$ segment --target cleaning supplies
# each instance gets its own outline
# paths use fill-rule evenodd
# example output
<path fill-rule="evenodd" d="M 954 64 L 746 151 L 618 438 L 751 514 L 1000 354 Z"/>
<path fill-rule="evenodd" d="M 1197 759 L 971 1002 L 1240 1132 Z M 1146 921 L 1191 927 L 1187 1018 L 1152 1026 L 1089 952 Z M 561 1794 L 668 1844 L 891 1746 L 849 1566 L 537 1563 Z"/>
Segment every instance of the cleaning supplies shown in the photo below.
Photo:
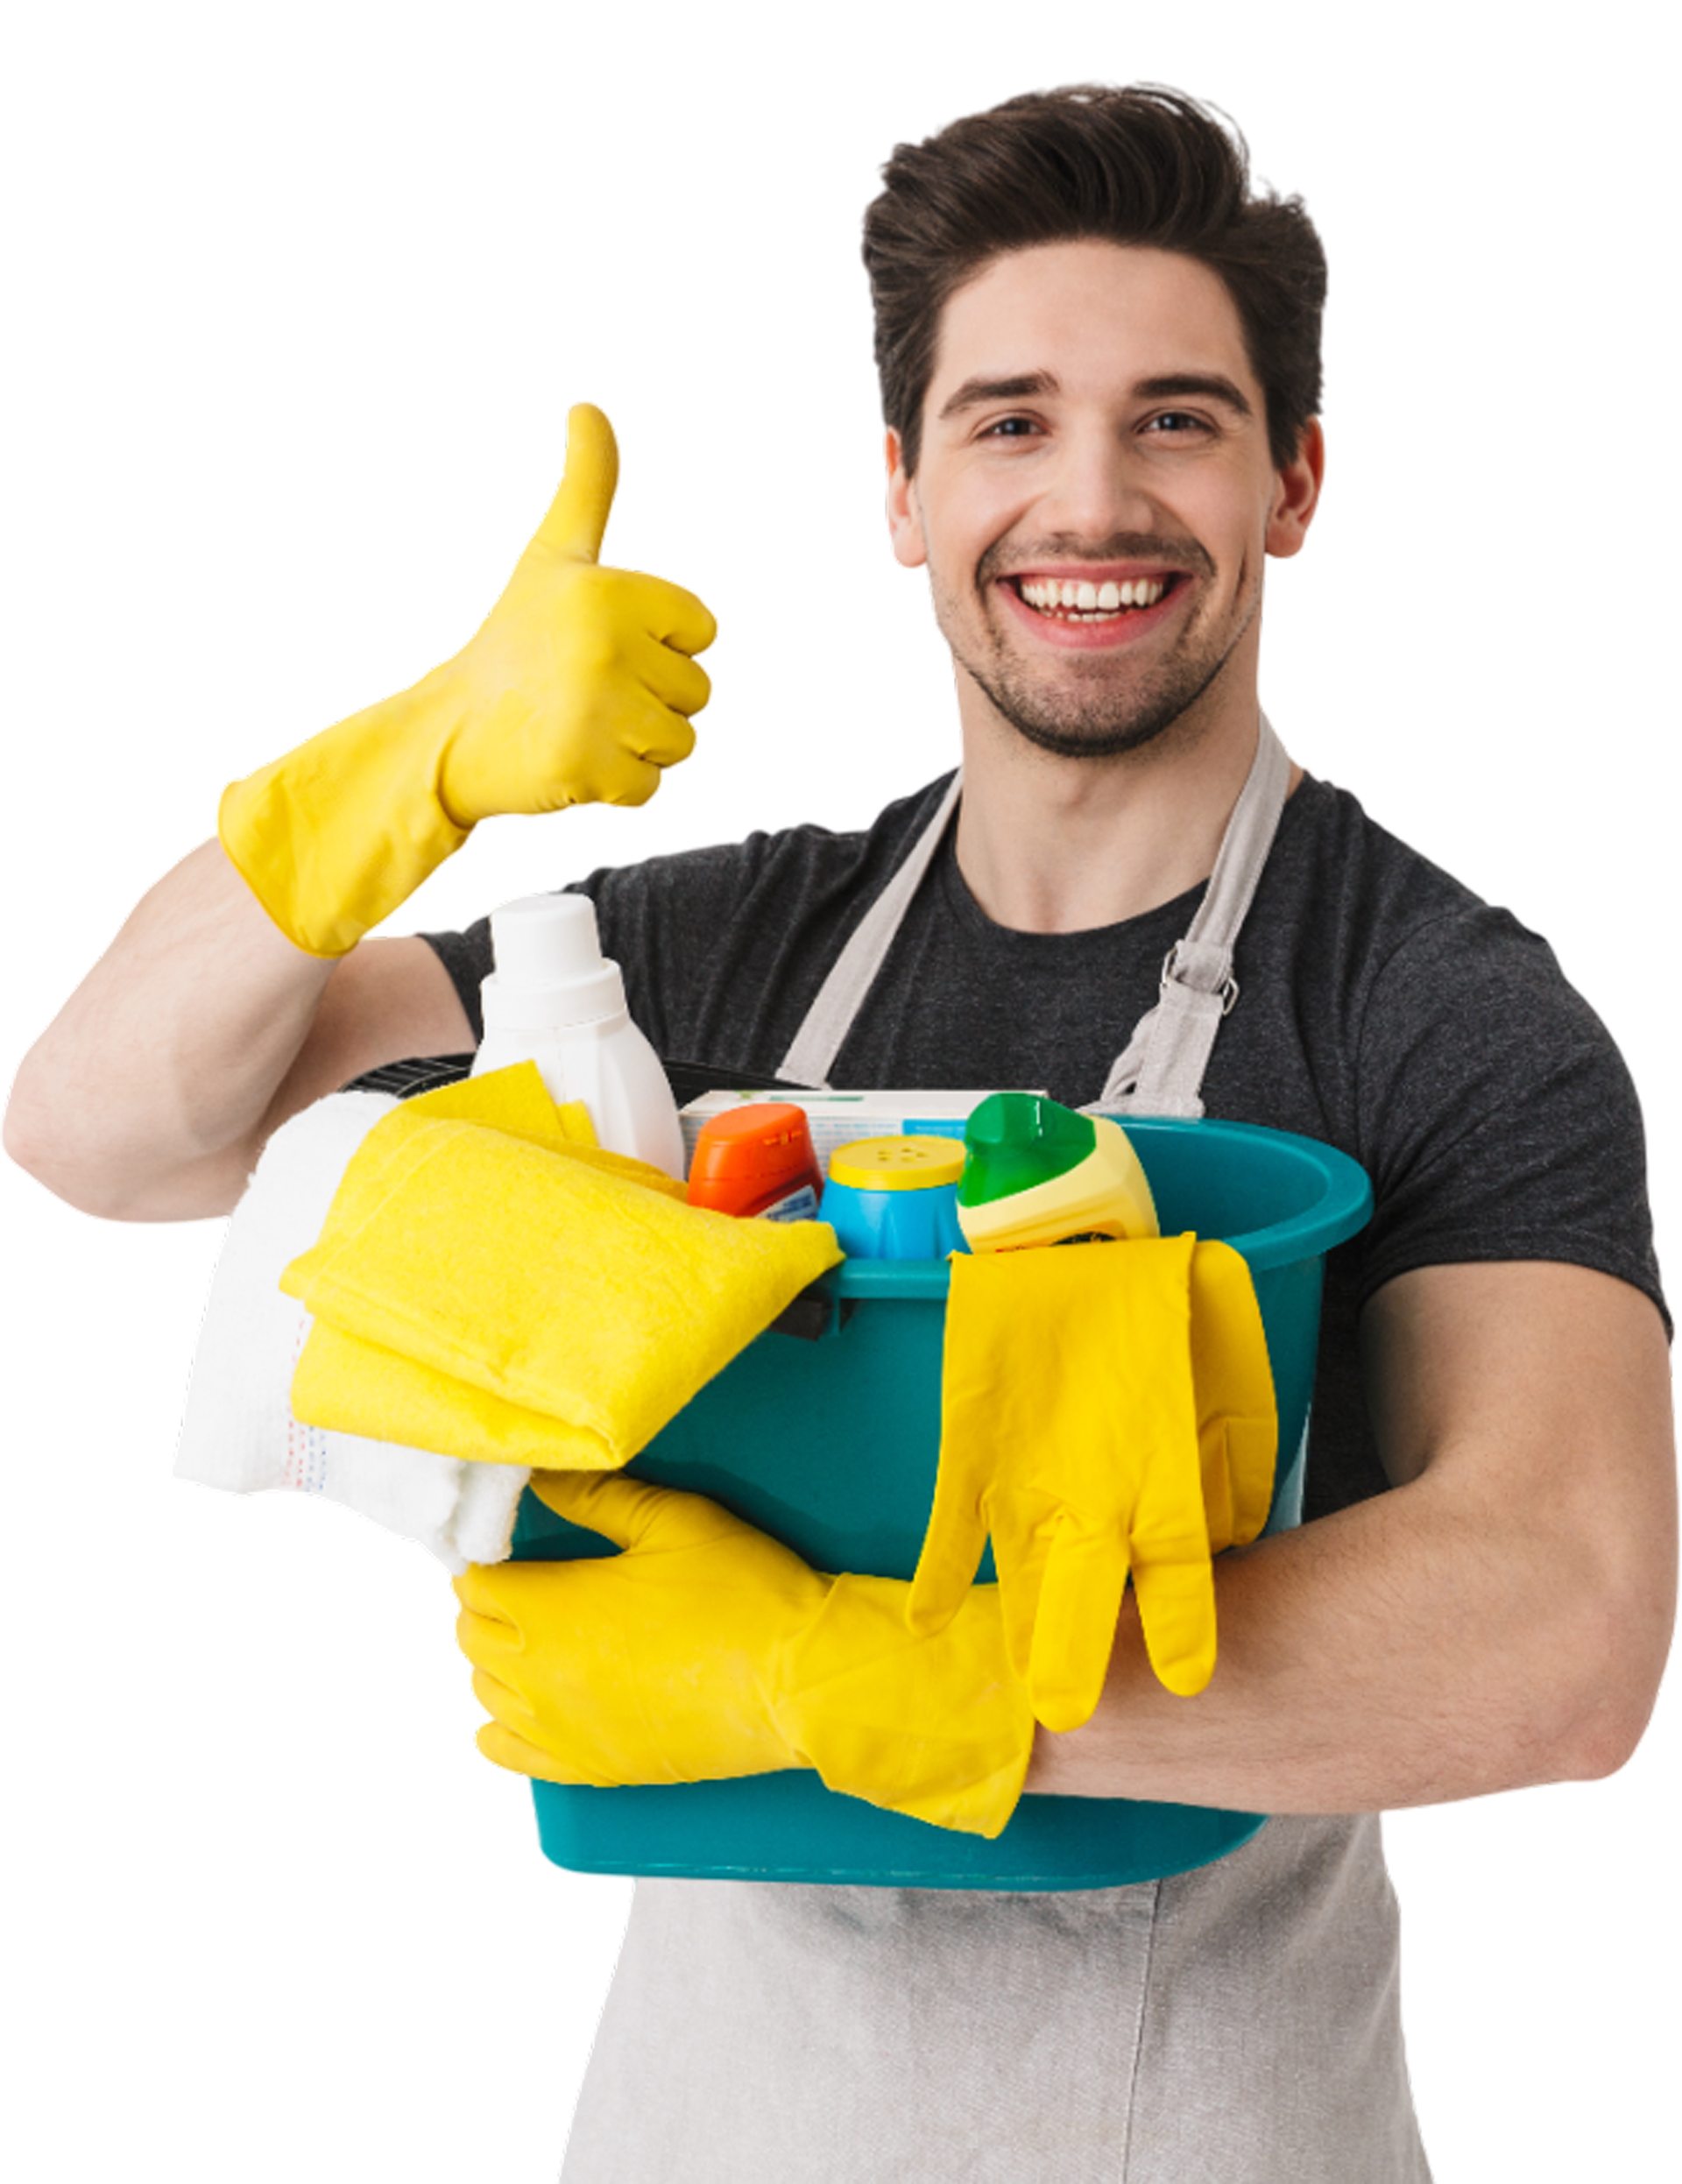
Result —
<path fill-rule="evenodd" d="M 776 1099 L 798 1106 L 805 1116 L 820 1168 L 841 1145 L 877 1136 L 925 1134 L 961 1139 L 968 1117 L 990 1095 L 991 1088 L 966 1090 L 937 1089 L 800 1090 L 780 1086 Z M 713 1089 L 692 1098 L 682 1110 L 685 1144 L 691 1156 L 703 1127 L 716 1117 L 772 1096 L 762 1089 Z"/>
<path fill-rule="evenodd" d="M 696 1141 L 688 1178 L 688 1203 L 732 1215 L 783 1222 L 816 1218 L 823 1179 L 816 1161 L 805 1113 L 791 1103 L 759 1101 L 715 1115 L 707 1121 Z"/>
<path fill-rule="evenodd" d="M 556 1105 L 583 1103 L 598 1145 L 654 1165 L 681 1182 L 683 1173 L 682 1134 L 675 1104 L 658 1057 L 628 1014 L 619 966 L 601 954 L 594 906 L 585 895 L 558 894 L 520 897 L 492 913 L 491 922 L 495 968 L 481 986 L 485 1034 L 473 1067 L 477 1077 L 527 1060 L 534 1062 Z"/>
<path fill-rule="evenodd" d="M 941 1437 L 941 1382 L 945 1296 L 957 1260 L 930 1262 L 848 1260 L 823 1279 L 835 1301 L 821 1340 L 755 1340 L 708 1384 L 624 1474 L 724 1500 L 737 1515 L 788 1545 L 811 1568 L 910 1580 L 929 1523 Z M 828 1790 L 815 1771 L 795 1771 L 651 1791 L 581 1787 L 539 1778 L 532 1786 L 545 1856 L 580 1873 L 680 1876 L 717 1880 L 1035 1891 L 1128 1886 L 1198 1867 L 1249 1841 L 1264 1824 L 1259 1813 L 1127 1798 L 1024 1797 L 998 1839 L 934 1828 Z M 1354 1234 L 1371 1213 L 1371 1188 L 1356 1163 L 1320 1142 L 1242 1124 L 1127 1117 L 1127 1134 L 1147 1169 L 1163 1229 L 1230 1239 L 1252 1273 L 1278 1406 L 1278 1472 L 1265 1530 L 1279 1534 L 1300 1523 L 1309 1412 L 1314 1382 L 1323 1255 Z M 517 1558 L 579 1554 L 577 1530 L 531 1494 L 523 1506 Z M 996 1266 L 1067 1256 L 1072 1247 L 986 1256 Z M 1202 1349 L 1192 1357 L 1199 1418 L 1222 1391 L 1206 1391 Z M 1110 1242 L 1091 1255 L 1123 1262 L 1134 1247 Z"/>
<path fill-rule="evenodd" d="M 968 1155 L 958 1193 L 958 1219 L 972 1251 L 982 1252 L 1058 1242 L 1081 1235 L 1121 1238 L 1155 1237 L 1159 1228 L 1148 1180 L 1121 1127 L 1108 1118 L 1081 1114 L 1038 1094 L 1007 1092 L 993 1094 L 970 1115 L 964 1135 Z"/>
<path fill-rule="evenodd" d="M 906 1627 L 904 1582 L 869 1576 L 819 1574 L 793 1551 L 708 1499 L 630 1479 L 537 1474 L 532 1489 L 556 1515 L 611 1539 L 623 1551 L 606 1559 L 508 1563 L 458 1578 L 458 1642 L 475 1667 L 474 1691 L 493 1719 L 477 1735 L 481 1751 L 498 1763 L 546 1782 L 602 1786 L 691 1783 L 809 1767 L 830 1788 L 946 1828 L 995 1838 L 1017 1805 L 1031 1751 L 1035 1724 L 1025 1693 L 1007 1666 L 997 1587 L 973 1587 L 939 1632 L 917 1636 Z"/>
<path fill-rule="evenodd" d="M 838 1242 L 849 1256 L 884 1259 L 939 1259 L 964 1247 L 958 1216 L 958 1186 L 965 1160 L 965 1143 L 951 1137 L 916 1134 L 879 1137 L 845 1144 L 830 1155 L 822 1216 L 835 1228 Z"/>

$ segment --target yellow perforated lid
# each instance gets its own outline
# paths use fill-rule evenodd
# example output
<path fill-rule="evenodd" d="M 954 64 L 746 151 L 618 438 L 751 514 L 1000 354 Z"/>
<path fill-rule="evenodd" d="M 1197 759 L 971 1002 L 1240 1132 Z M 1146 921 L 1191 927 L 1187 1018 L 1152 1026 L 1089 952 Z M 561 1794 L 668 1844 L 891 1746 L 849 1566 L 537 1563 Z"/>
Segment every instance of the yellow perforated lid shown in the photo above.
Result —
<path fill-rule="evenodd" d="M 966 1149 L 962 1141 L 931 1134 L 914 1134 L 856 1141 L 837 1148 L 830 1156 L 828 1173 L 830 1181 L 854 1188 L 870 1191 L 907 1191 L 957 1184 L 963 1171 Z"/>

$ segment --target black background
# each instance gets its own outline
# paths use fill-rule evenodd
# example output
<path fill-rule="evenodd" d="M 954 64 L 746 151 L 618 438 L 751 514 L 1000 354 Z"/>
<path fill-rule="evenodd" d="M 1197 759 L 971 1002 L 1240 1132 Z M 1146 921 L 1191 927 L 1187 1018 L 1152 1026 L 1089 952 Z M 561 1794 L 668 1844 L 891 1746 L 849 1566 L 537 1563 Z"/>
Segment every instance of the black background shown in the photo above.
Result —
<path fill-rule="evenodd" d="M 950 673 L 917 577 L 889 562 L 858 219 L 887 148 L 1028 79 L 168 84 L 9 87 L 9 1054 L 22 1051 L 143 887 L 205 833 L 222 781 L 426 668 L 473 629 L 555 484 L 569 399 L 603 401 L 618 425 L 625 471 L 606 556 L 692 583 L 722 618 L 699 753 L 649 809 L 486 829 L 390 929 L 462 923 L 501 898 L 604 864 L 807 817 L 853 826 L 958 758 Z M 84 1220 L 0 1168 L 12 1293 L 14 1896 L 53 1907 L 53 1945 L 19 1962 L 28 2054 L 78 2086 L 69 2144 L 167 2150 L 174 2176 L 223 2179 L 259 2149 L 336 2176 L 456 2163 L 508 2184 L 549 2180 L 618 1933 L 625 1884 L 565 1877 L 537 1859 L 525 1787 L 478 1761 L 446 1579 L 425 1554 L 313 1502 L 237 1502 L 167 1483 L 186 1364 L 221 1226 L 132 1232 Z M 1656 1121 L 1662 1112 L 1675 704 L 1664 700 L 1677 477 L 1658 149 L 1672 110 L 1665 83 L 1198 79 L 1247 131 L 1260 173 L 1307 194 L 1331 251 L 1326 498 L 1304 557 L 1271 571 L 1262 696 L 1295 753 L 1439 862 L 1544 931 L 1625 1046 Z M 1407 2022 L 1417 2097 L 1439 2176 L 1565 2174 L 1661 2107 L 1657 2021 L 1634 1975 L 1677 1946 L 1663 1800 L 1677 1735 L 1664 1716 L 1623 1777 L 1389 1821 L 1407 1931 Z M 1662 1245 L 1670 1167 L 1660 1130 L 1653 1178 Z"/>

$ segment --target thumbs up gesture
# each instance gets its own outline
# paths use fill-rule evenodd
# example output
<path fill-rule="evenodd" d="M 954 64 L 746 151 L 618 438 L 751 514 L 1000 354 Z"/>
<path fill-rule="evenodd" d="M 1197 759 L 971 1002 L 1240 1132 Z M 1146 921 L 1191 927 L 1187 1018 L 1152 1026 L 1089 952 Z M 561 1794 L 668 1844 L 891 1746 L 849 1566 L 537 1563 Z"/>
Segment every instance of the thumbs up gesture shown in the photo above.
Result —
<path fill-rule="evenodd" d="M 445 755 L 440 785 L 444 809 L 463 827 L 494 814 L 545 812 L 587 801 L 639 805 L 654 795 L 662 768 L 687 758 L 696 739 L 689 719 L 709 701 L 710 678 L 694 659 L 717 635 L 713 617 L 693 593 L 654 577 L 602 566 L 598 556 L 618 477 L 618 451 L 611 427 L 599 408 L 579 404 L 569 413 L 566 470 L 555 499 L 483 628 L 443 673 L 455 680 L 463 717 Z"/>
<path fill-rule="evenodd" d="M 410 689 L 342 722 L 224 792 L 218 816 L 223 847 L 280 931 L 307 954 L 338 957 L 398 906 L 484 817 L 548 812 L 588 801 L 640 805 L 654 794 L 662 769 L 688 757 L 695 741 L 689 718 L 709 701 L 710 680 L 692 656 L 714 640 L 714 618 L 692 593 L 654 577 L 602 566 L 598 557 L 618 477 L 618 449 L 606 416 L 589 404 L 570 411 L 566 470 L 553 505 L 485 623 L 459 654 Z"/>

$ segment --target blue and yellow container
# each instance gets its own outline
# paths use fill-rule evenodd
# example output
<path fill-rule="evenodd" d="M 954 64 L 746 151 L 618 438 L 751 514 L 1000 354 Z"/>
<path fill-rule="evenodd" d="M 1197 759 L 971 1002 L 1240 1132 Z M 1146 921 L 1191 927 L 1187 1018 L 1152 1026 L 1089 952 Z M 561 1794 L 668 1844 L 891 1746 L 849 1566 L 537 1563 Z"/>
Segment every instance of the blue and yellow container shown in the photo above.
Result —
<path fill-rule="evenodd" d="M 819 1216 L 834 1228 L 839 1244 L 851 1258 L 943 1261 L 951 1252 L 965 1248 L 958 1212 L 958 1188 L 966 1161 L 964 1140 L 918 1133 L 855 1141 L 839 1148 L 830 1156 Z"/>
<path fill-rule="evenodd" d="M 711 1382 L 628 1467 L 640 1476 L 710 1496 L 786 1542 L 817 1567 L 908 1579 L 915 1569 L 932 1499 L 939 1447 L 945 1262 L 858 1258 L 824 1276 L 827 1325 L 816 1341 L 767 1332 Z M 1262 1826 L 1261 1815 L 1133 1800 L 1024 1796 L 1007 1828 L 993 1841 L 947 1830 L 826 1790 L 814 1773 L 795 1771 L 719 1783 L 604 1789 L 534 1783 L 542 1850 L 555 1862 L 583 1871 L 946 1888 L 1057 1891 L 1120 1885 L 1188 1869 L 1226 1854 Z M 1281 1448 L 1268 1533 L 1299 1523 L 1325 1253 L 1363 1226 L 1373 1203 L 1365 1171 L 1344 1155 L 1309 1139 L 1247 1125 L 1128 1119 L 1126 1127 L 1148 1176 L 1163 1232 L 1222 1238 L 1246 1257 L 1255 1284 L 1276 1391 Z M 516 1532 L 516 1556 L 548 1558 L 613 1551 L 605 1541 L 566 1523 L 527 1495 Z"/>

